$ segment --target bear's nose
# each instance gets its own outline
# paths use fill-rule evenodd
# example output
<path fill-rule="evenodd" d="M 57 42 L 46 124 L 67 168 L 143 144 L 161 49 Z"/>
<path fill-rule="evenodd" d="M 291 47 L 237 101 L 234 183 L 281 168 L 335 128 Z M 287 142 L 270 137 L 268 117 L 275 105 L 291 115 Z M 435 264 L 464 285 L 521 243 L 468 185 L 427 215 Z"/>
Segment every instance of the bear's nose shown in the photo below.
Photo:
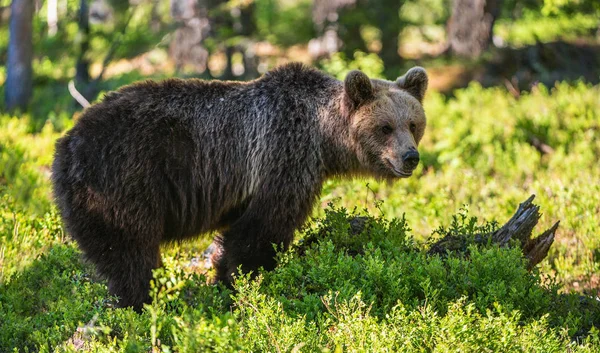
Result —
<path fill-rule="evenodd" d="M 419 162 L 419 155 L 418 151 L 410 149 L 412 150 L 410 150 L 404 154 L 403 159 L 404 168 L 412 170 L 415 169 Z"/>

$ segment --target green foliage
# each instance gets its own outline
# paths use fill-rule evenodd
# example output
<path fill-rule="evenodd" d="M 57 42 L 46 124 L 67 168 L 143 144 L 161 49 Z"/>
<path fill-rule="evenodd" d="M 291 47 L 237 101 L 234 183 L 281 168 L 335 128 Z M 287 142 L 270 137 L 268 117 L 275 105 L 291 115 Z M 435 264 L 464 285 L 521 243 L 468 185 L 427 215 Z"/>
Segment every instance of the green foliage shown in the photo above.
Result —
<path fill-rule="evenodd" d="M 238 277 L 235 294 L 219 287 L 203 285 L 205 278 L 187 270 L 171 257 L 166 258 L 165 267 L 156 271 L 152 287 L 153 301 L 140 316 L 129 309 L 110 309 L 112 298 L 107 297 L 105 286 L 87 275 L 93 270 L 82 263 L 72 244 L 54 245 L 28 267 L 0 287 L 0 311 L 3 327 L 0 337 L 0 348 L 7 349 L 69 352 L 82 351 L 119 352 L 143 352 L 151 350 L 166 352 L 195 352 L 209 350 L 218 352 L 290 350 L 309 351 L 399 351 L 473 351 L 489 350 L 559 352 L 569 349 L 576 351 L 591 351 L 599 338 L 595 330 L 578 345 L 570 342 L 566 332 L 560 333 L 554 328 L 557 322 L 574 331 L 590 326 L 590 320 L 598 320 L 599 304 L 594 304 L 585 311 L 597 313 L 595 318 L 589 318 L 569 296 L 561 296 L 541 284 L 540 275 L 526 272 L 519 250 L 493 247 L 472 248 L 468 258 L 451 254 L 446 258 L 426 256 L 406 235 L 409 229 L 405 221 L 389 221 L 383 218 L 368 217 L 368 231 L 361 235 L 365 244 L 351 244 L 340 235 L 352 238 L 347 221 L 356 215 L 332 207 L 307 235 L 332 228 L 340 237 L 328 232 L 302 254 L 291 252 L 280 254 L 280 264 L 274 272 L 262 273 L 255 282 L 246 275 Z"/>
<path fill-rule="evenodd" d="M 56 211 L 54 208 L 47 212 L 41 216 L 36 216 L 24 213 L 22 209 L 15 205 L 14 201 L 10 195 L 6 193 L 6 187 L 1 187 L 2 196 L 0 201 L 0 283 L 9 279 L 12 275 L 21 271 L 29 265 L 41 252 L 50 247 L 63 242 L 65 236 Z"/>
<path fill-rule="evenodd" d="M 527 273 L 519 252 L 513 249 L 473 248 L 469 258 L 452 255 L 445 259 L 425 256 L 406 236 L 407 224 L 378 218 L 368 218 L 369 230 L 362 246 L 358 243 L 351 245 L 341 237 L 329 237 L 330 233 L 311 246 L 302 257 L 295 253 L 281 254 L 280 265 L 275 271 L 263 273 L 256 282 L 245 276 L 238 278 L 236 294 L 229 300 L 227 290 L 205 285 L 203 276 L 185 272 L 168 259 L 164 268 L 156 271 L 152 291 L 154 300 L 140 316 L 128 310 L 107 309 L 106 288 L 84 275 L 91 270 L 82 265 L 72 245 L 55 247 L 0 289 L 1 309 L 5 311 L 5 329 L 0 339 L 1 347 L 65 351 L 81 351 L 141 352 L 156 348 L 160 351 L 193 352 L 208 350 L 220 352 L 281 350 L 330 351 L 340 347 L 345 351 L 396 351 L 402 347 L 406 351 L 420 351 L 425 347 L 442 351 L 475 351 L 501 349 L 509 351 L 563 351 L 568 348 L 586 352 L 596 335 L 589 336 L 583 345 L 575 345 L 552 329 L 557 305 L 578 316 L 567 321 L 576 329 L 586 324 L 574 308 L 559 302 L 557 294 L 544 288 L 538 275 Z M 332 229 L 349 237 L 347 220 L 352 216 L 342 209 L 329 209 L 325 218 L 317 221 L 314 232 Z M 360 249 L 362 254 L 350 255 Z M 78 322 L 81 328 L 75 331 Z"/>
<path fill-rule="evenodd" d="M 548 42 L 556 40 L 575 40 L 576 38 L 593 36 L 600 24 L 598 17 L 600 14 L 600 10 L 592 13 L 561 14 L 560 16 L 540 16 L 538 12 L 531 13 L 524 17 L 516 20 L 510 18 L 498 20 L 494 28 L 494 33 L 507 44 L 514 46 L 519 46 L 532 45 L 538 42 Z"/>
<path fill-rule="evenodd" d="M 449 18 L 451 9 L 447 0 L 408 0 L 403 3 L 400 14 L 403 21 L 409 24 L 420 26 L 444 25 Z"/>
<path fill-rule="evenodd" d="M 255 0 L 255 19 L 259 37 L 273 44 L 280 45 L 285 47 L 293 45 L 307 42 L 314 37 L 314 29 L 311 15 L 312 1 L 306 0 L 289 1 L 275 0 Z"/>
<path fill-rule="evenodd" d="M 73 245 L 58 245 L 48 249 L 27 267 L 27 269 L 14 276 L 6 283 L 0 284 L 0 323 L 2 327 L 0 331 L 0 346 L 4 352 L 14 347 L 22 351 L 49 351 L 56 343 L 67 339 L 75 330 L 80 323 L 88 321 L 104 307 L 103 299 L 106 295 L 106 287 L 90 280 L 89 275 L 92 269 L 83 267 L 80 263 L 78 254 Z"/>
<path fill-rule="evenodd" d="M 21 205 L 26 207 L 33 211 L 42 212 L 48 209 L 50 205 L 48 173 L 53 154 L 55 140 L 58 136 L 50 122 L 47 123 L 39 134 L 30 134 L 30 125 L 27 119 L 20 119 L 16 117 L 0 116 L 0 166 L 0 188 L 4 185 L 11 185 L 7 192 L 19 201 Z"/>
<path fill-rule="evenodd" d="M 344 80 L 347 73 L 353 70 L 359 70 L 373 78 L 383 78 L 383 71 L 384 67 L 383 62 L 376 54 L 372 53 L 368 54 L 357 50 L 354 54 L 354 60 L 347 59 L 344 53 L 334 53 L 331 58 L 326 60 L 321 63 L 323 69 L 340 80 Z"/>
<path fill-rule="evenodd" d="M 600 5 L 597 1 L 589 0 L 543 0 L 542 13 L 546 15 L 571 14 L 578 11 L 587 12 L 600 11 Z"/>

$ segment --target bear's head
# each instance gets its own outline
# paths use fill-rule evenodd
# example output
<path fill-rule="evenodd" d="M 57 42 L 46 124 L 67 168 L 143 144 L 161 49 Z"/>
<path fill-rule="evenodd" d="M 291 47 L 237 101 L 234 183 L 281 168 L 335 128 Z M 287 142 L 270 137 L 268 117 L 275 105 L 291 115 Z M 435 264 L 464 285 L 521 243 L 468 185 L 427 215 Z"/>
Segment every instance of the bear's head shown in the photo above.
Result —
<path fill-rule="evenodd" d="M 372 79 L 360 71 L 351 71 L 347 76 L 344 83 L 344 92 L 343 107 L 350 122 L 349 127 L 350 137 L 360 164 L 362 172 L 385 178 L 410 177 L 419 162 L 418 144 L 423 136 L 426 124 L 426 119 L 422 103 L 427 86 L 428 78 L 424 69 L 420 67 L 414 67 L 395 81 Z"/>

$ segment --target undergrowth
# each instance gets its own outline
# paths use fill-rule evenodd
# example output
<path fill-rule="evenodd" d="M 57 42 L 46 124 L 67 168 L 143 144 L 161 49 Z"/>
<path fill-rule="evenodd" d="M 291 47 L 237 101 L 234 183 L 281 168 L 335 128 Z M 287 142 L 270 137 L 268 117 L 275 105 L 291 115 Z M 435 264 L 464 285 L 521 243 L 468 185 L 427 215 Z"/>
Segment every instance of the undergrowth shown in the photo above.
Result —
<path fill-rule="evenodd" d="M 152 286 L 152 301 L 140 316 L 129 309 L 114 309 L 115 298 L 108 297 L 105 283 L 92 275 L 93 269 L 81 261 L 81 255 L 71 241 L 58 241 L 46 249 L 22 271 L 15 273 L 0 286 L 0 346 L 4 351 L 111 352 L 290 351 L 396 352 L 453 351 L 563 352 L 568 350 L 590 352 L 598 348 L 598 332 L 594 327 L 600 325 L 600 304 L 594 300 L 584 300 L 577 294 L 559 294 L 557 284 L 544 284 L 538 271 L 528 272 L 519 249 L 471 246 L 468 253 L 450 253 L 445 256 L 429 255 L 413 240 L 407 220 L 367 216 L 364 232 L 352 234 L 350 224 L 356 215 L 332 206 L 303 235 L 312 242 L 301 242 L 293 250 L 279 254 L 279 266 L 272 272 L 261 272 L 254 281 L 248 274 L 237 277 L 234 293 L 220 286 L 205 285 L 206 276 L 183 264 L 173 252 L 167 251 L 163 268 L 155 271 Z M 23 226 L 39 233 L 45 229 L 44 224 L 29 219 Z M 472 227 L 459 216 L 453 227 Z"/>

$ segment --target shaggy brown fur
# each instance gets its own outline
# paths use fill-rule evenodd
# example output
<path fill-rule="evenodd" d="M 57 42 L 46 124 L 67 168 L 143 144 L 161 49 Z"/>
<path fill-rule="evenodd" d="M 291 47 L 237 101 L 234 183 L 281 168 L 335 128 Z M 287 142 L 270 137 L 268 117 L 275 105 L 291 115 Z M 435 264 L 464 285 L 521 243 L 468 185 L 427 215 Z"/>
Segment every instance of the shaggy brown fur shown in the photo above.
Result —
<path fill-rule="evenodd" d="M 222 253 L 216 265 L 217 280 L 229 282 L 239 265 L 245 271 L 255 271 L 260 267 L 271 270 L 275 265 L 273 243 L 286 248 L 292 243 L 294 230 L 305 222 L 326 178 L 347 175 L 372 175 L 385 178 L 409 177 L 418 162 L 417 146 L 425 127 L 425 117 L 421 102 L 428 81 L 424 69 L 414 68 L 395 82 L 372 80 L 359 71 L 353 71 L 341 82 L 319 71 L 297 64 L 289 64 L 273 70 L 259 79 L 247 83 L 172 79 L 161 82 L 146 81 L 127 86 L 106 96 L 103 101 L 87 109 L 74 128 L 58 141 L 52 170 L 55 196 L 67 229 L 88 258 L 108 280 L 110 292 L 120 298 L 119 306 L 132 306 L 138 310 L 147 302 L 151 272 L 160 262 L 159 246 L 162 242 L 183 239 L 214 230 L 219 230 Z"/>

